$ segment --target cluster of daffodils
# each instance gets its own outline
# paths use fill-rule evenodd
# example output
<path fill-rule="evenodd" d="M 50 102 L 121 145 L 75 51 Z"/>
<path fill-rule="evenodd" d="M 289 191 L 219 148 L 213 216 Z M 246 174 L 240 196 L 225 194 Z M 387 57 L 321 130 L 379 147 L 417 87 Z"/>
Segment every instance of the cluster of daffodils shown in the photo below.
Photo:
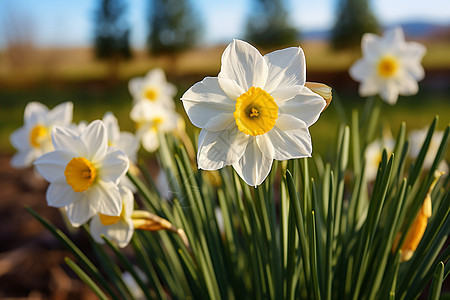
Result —
<path fill-rule="evenodd" d="M 362 41 L 362 50 L 363 58 L 359 60 L 351 67 L 349 71 L 352 78 L 361 83 L 359 90 L 360 96 L 370 96 L 379 94 L 384 101 L 392 105 L 396 104 L 399 95 L 403 95 L 407 96 L 416 94 L 418 91 L 418 82 L 424 78 L 424 70 L 421 65 L 421 61 L 426 52 L 426 48 L 423 45 L 416 42 L 405 42 L 404 33 L 401 28 L 395 28 L 385 32 L 385 34 L 381 37 L 371 33 L 364 34 Z"/>
<path fill-rule="evenodd" d="M 164 73 L 162 69 L 157 68 L 148 72 L 144 77 L 139 77 L 131 79 L 129 83 L 129 91 L 133 98 L 133 106 L 130 113 L 130 117 L 134 122 L 136 126 L 136 135 L 141 142 L 143 147 L 146 151 L 153 152 L 159 148 L 158 132 L 164 133 L 177 132 L 183 132 L 184 128 L 184 122 L 180 115 L 175 111 L 175 103 L 173 99 L 176 94 L 177 90 L 175 86 L 167 81 Z"/>
<path fill-rule="evenodd" d="M 273 52 L 263 56 L 251 44 L 235 39 L 223 52 L 221 70 L 217 77 L 207 77 L 190 88 L 181 98 L 188 117 L 193 124 L 202 129 L 199 136 L 197 161 L 199 169 L 216 170 L 228 165 L 232 166 L 243 180 L 251 186 L 259 186 L 270 172 L 273 160 L 284 160 L 311 156 L 312 146 L 308 127 L 315 123 L 331 98 L 331 88 L 321 84 L 306 85 L 306 66 L 303 52 L 300 47 L 289 48 Z"/>
<path fill-rule="evenodd" d="M 50 183 L 46 195 L 48 206 L 62 208 L 71 224 L 76 227 L 89 223 L 91 234 L 96 242 L 103 243 L 102 235 L 114 241 L 122 248 L 129 244 L 135 229 L 150 230 L 159 230 L 163 229 L 175 232 L 186 242 L 183 231 L 175 227 L 166 220 L 145 211 L 134 210 L 134 194 L 137 190 L 125 173 L 134 173 L 140 140 L 145 150 L 152 152 L 159 147 L 158 132 L 166 133 L 184 129 L 184 123 L 181 117 L 176 113 L 173 98 L 177 92 L 175 86 L 167 82 L 164 73 L 160 68 L 151 71 L 143 78 L 135 78 L 129 81 L 129 89 L 133 99 L 133 107 L 130 114 L 131 119 L 136 123 L 136 135 L 120 130 L 117 118 L 110 112 L 105 113 L 102 120 L 97 120 L 90 123 L 82 121 L 77 124 L 72 123 L 73 106 L 71 102 L 63 103 L 50 110 L 43 104 L 36 102 L 29 103 L 25 109 L 23 126 L 10 135 L 11 144 L 18 150 L 11 160 L 12 166 L 18 168 L 34 166 L 38 173 Z"/>

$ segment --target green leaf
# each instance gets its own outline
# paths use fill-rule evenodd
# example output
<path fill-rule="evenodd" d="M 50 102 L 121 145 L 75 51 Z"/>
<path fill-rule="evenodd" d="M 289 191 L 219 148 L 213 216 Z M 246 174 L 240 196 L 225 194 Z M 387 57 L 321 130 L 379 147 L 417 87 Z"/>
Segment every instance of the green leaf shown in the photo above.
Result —
<path fill-rule="evenodd" d="M 99 298 L 103 300 L 107 300 L 108 298 L 103 292 L 89 276 L 74 262 L 71 259 L 67 257 L 65 259 L 66 264 L 79 276 L 79 277 Z"/>

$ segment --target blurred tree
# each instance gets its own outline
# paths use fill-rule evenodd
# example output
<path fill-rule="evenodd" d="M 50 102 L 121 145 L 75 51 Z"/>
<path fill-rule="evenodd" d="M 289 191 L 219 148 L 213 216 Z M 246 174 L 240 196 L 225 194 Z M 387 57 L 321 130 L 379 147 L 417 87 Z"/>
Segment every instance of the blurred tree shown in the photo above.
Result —
<path fill-rule="evenodd" d="M 369 0 L 339 0 L 337 17 L 331 33 L 331 40 L 332 44 L 335 49 L 340 49 L 358 46 L 364 33 L 371 32 L 376 33 L 379 28 L 378 22 L 371 10 Z"/>
<path fill-rule="evenodd" d="M 284 46 L 296 44 L 299 38 L 299 34 L 297 30 L 288 24 L 288 14 L 284 4 L 285 0 L 253 0 L 253 3 L 246 27 L 246 39 L 250 42 L 260 47 L 268 49 L 280 46 Z"/>
<path fill-rule="evenodd" d="M 117 77 L 119 60 L 131 57 L 131 51 L 129 41 L 130 30 L 128 24 L 125 19 L 126 6 L 124 0 L 99 0 L 99 6 L 96 11 L 95 19 L 96 23 L 95 30 L 95 52 L 97 57 L 101 59 L 108 59 L 110 62 L 110 75 L 111 79 L 115 79 Z"/>
<path fill-rule="evenodd" d="M 193 10 L 189 0 L 152 0 L 149 6 L 149 20 L 150 30 L 148 38 L 148 47 L 151 54 L 165 54 L 172 56 L 176 53 L 190 48 L 196 44 L 200 26 L 199 19 Z"/>

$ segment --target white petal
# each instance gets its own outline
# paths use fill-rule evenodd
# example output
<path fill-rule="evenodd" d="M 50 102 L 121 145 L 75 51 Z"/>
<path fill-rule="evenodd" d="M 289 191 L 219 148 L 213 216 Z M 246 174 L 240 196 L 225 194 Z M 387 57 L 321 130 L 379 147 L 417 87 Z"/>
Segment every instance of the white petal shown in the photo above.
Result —
<path fill-rule="evenodd" d="M 361 45 L 362 51 L 364 58 L 367 62 L 373 63 L 377 61 L 384 50 L 383 49 L 381 43 L 381 37 L 378 36 L 372 33 L 365 33 L 362 38 Z"/>
<path fill-rule="evenodd" d="M 218 82 L 221 88 L 228 98 L 234 101 L 241 95 L 247 91 L 242 88 L 242 87 L 238 85 L 236 81 L 231 79 L 226 78 L 222 78 L 218 77 Z"/>
<path fill-rule="evenodd" d="M 66 182 L 66 178 L 64 174 L 66 168 L 68 163 L 76 156 L 73 152 L 62 150 L 57 150 L 44 154 L 35 160 L 34 164 L 39 173 L 49 182 Z"/>
<path fill-rule="evenodd" d="M 399 48 L 404 46 L 405 42 L 404 33 L 401 27 L 396 27 L 388 30 L 384 33 L 382 38 L 381 39 L 381 44 L 380 46 L 389 51 L 391 51 Z"/>
<path fill-rule="evenodd" d="M 291 99 L 281 103 L 279 109 L 279 114 L 288 114 L 292 115 L 306 123 L 307 127 L 308 127 L 315 123 L 319 117 L 321 112 L 326 104 L 323 98 L 316 94 L 306 87 L 305 86 L 300 94 Z"/>
<path fill-rule="evenodd" d="M 103 225 L 98 214 L 94 215 L 89 224 L 90 228 L 90 233 L 92 237 L 97 243 L 104 244 L 104 241 L 101 236 L 103 235 L 109 238 L 107 234 L 107 226 Z"/>
<path fill-rule="evenodd" d="M 122 199 L 120 194 L 118 185 L 112 182 L 108 182 L 99 180 L 87 190 L 88 196 L 90 200 L 95 211 L 106 215 L 113 216 L 119 216 L 121 212 L 122 208 Z"/>
<path fill-rule="evenodd" d="M 312 148 L 311 139 L 308 129 L 304 127 L 293 130 L 287 131 L 283 131 L 275 127 L 271 130 L 267 134 L 271 141 L 274 146 L 274 159 L 279 160 L 286 160 L 296 158 L 306 157 L 310 157 L 312 152 Z"/>
<path fill-rule="evenodd" d="M 16 153 L 11 159 L 11 166 L 15 168 L 25 168 L 31 166 L 36 157 L 36 153 L 33 150 L 29 149 L 31 150 L 26 150 Z"/>
<path fill-rule="evenodd" d="M 10 141 L 14 148 L 19 149 L 30 149 L 29 129 L 24 126 L 23 126 L 13 132 L 10 136 Z"/>
<path fill-rule="evenodd" d="M 258 146 L 261 151 L 267 158 L 272 159 L 273 159 L 274 155 L 274 146 L 271 141 L 267 134 L 263 134 L 265 135 L 260 135 L 255 137 L 255 140 Z"/>
<path fill-rule="evenodd" d="M 382 87 L 381 85 L 380 95 L 383 100 L 388 103 L 392 105 L 396 104 L 398 97 L 399 93 L 398 88 L 394 82 L 392 81 L 386 81 L 384 85 Z"/>
<path fill-rule="evenodd" d="M 192 123 L 199 128 L 203 128 L 210 119 L 222 113 L 230 112 L 230 113 L 234 112 L 236 102 L 228 98 L 228 97 L 219 85 L 218 78 L 214 77 L 207 77 L 190 88 L 182 97 L 183 104 L 187 114 Z"/>
<path fill-rule="evenodd" d="M 104 226 L 106 230 L 106 232 L 105 236 L 114 241 L 117 242 L 118 246 L 122 248 L 126 247 L 129 243 L 131 239 L 134 232 L 134 227 L 132 222 L 125 222 L 121 220 L 120 221 L 114 224 L 108 226 Z"/>
<path fill-rule="evenodd" d="M 108 143 L 110 144 L 114 144 L 118 142 L 120 135 L 120 130 L 117 119 L 112 112 L 106 112 L 103 117 L 102 120 L 106 128 L 106 130 L 108 138 Z"/>
<path fill-rule="evenodd" d="M 285 101 L 291 99 L 297 95 L 300 94 L 304 87 L 305 86 L 299 85 L 291 85 L 293 86 L 288 86 L 280 88 L 276 90 L 269 94 L 274 98 L 274 99 L 277 104 L 280 105 L 280 103 Z"/>
<path fill-rule="evenodd" d="M 128 188 L 123 186 L 119 186 L 119 191 L 123 201 L 123 207 L 125 210 L 124 217 L 127 218 L 131 218 L 131 214 L 133 213 L 134 207 L 134 197 L 132 191 Z"/>
<path fill-rule="evenodd" d="M 232 79 L 236 81 L 236 83 L 246 91 L 255 83 L 259 84 L 263 79 L 265 70 L 264 65 L 260 61 L 262 57 L 258 50 L 251 45 L 243 41 L 237 40 L 233 40 L 233 42 L 228 45 L 223 54 L 221 61 L 222 63 L 221 70 L 218 77 Z M 254 74 L 260 72 L 262 74 Z"/>
<path fill-rule="evenodd" d="M 77 132 L 68 127 L 55 126 L 51 132 L 53 146 L 55 147 L 55 150 L 62 150 L 66 151 L 70 150 L 78 155 L 83 157 L 87 156 L 87 150 L 85 145 L 78 135 Z"/>
<path fill-rule="evenodd" d="M 292 47 L 272 52 L 264 56 L 269 68 L 267 81 L 264 88 L 269 94 L 280 88 L 293 85 L 304 85 L 306 81 L 306 65 L 303 50 L 299 47 Z"/>
<path fill-rule="evenodd" d="M 228 112 L 230 113 L 222 113 L 217 115 L 213 117 L 205 124 L 204 128 L 205 130 L 213 132 L 225 130 L 227 127 L 235 121 L 233 113 Z"/>
<path fill-rule="evenodd" d="M 72 120 L 73 112 L 73 103 L 71 102 L 66 102 L 58 105 L 48 112 L 47 119 L 48 117 L 48 123 L 46 124 L 54 124 L 63 125 L 67 126 L 71 124 Z"/>
<path fill-rule="evenodd" d="M 219 132 L 210 132 L 203 129 L 199 134 L 197 162 L 200 169 L 209 170 L 214 170 L 219 169 L 227 165 L 230 165 L 238 160 L 243 154 L 247 144 L 248 137 L 236 128 L 231 129 L 233 130 L 227 130 Z"/>
<path fill-rule="evenodd" d="M 405 72 L 401 75 L 401 76 L 397 81 L 399 92 L 399 94 L 407 96 L 417 94 L 419 88 L 418 85 L 417 81 L 409 74 Z"/>
<path fill-rule="evenodd" d="M 87 159 L 89 159 L 92 163 L 96 163 L 102 160 L 106 154 L 108 145 L 107 134 L 106 129 L 102 121 L 98 120 L 95 120 L 88 125 L 85 130 L 80 136 L 85 144 L 88 151 L 87 155 Z"/>
<path fill-rule="evenodd" d="M 264 155 L 258 146 L 254 138 L 250 138 L 246 149 L 244 153 L 238 162 L 233 163 L 234 168 L 238 174 L 248 185 L 256 187 L 262 183 L 268 175 L 270 171 L 272 165 L 273 159 L 268 157 Z"/>
<path fill-rule="evenodd" d="M 283 131 L 294 130 L 300 128 L 305 128 L 307 127 L 304 121 L 293 115 L 289 114 L 280 114 L 276 122 L 275 126 L 281 130 Z"/>
<path fill-rule="evenodd" d="M 127 132 L 121 132 L 119 138 L 118 142 L 117 147 L 125 153 L 132 162 L 135 162 L 138 149 L 139 149 L 139 142 L 135 135 L 131 133 Z"/>
<path fill-rule="evenodd" d="M 376 95 L 380 90 L 380 85 L 381 85 L 380 81 L 377 77 L 373 76 L 368 78 L 367 78 L 360 84 L 359 88 L 359 92 L 360 96 L 364 97 Z"/>
<path fill-rule="evenodd" d="M 48 109 L 46 106 L 38 102 L 31 102 L 29 103 L 28 103 L 25 109 L 24 116 L 24 120 L 25 124 L 35 124 L 44 120 L 46 115 L 47 115 Z"/>
<path fill-rule="evenodd" d="M 159 147 L 159 141 L 157 133 L 154 129 L 146 128 L 148 129 L 143 128 L 143 130 L 138 132 L 138 136 L 141 136 L 141 140 L 143 148 L 148 152 L 152 152 L 156 151 Z"/>
<path fill-rule="evenodd" d="M 107 152 L 99 167 L 99 176 L 102 181 L 111 181 L 117 183 L 119 179 L 125 175 L 129 167 L 129 162 L 128 158 L 124 152 L 113 147 L 108 147 Z"/>
<path fill-rule="evenodd" d="M 74 192 L 71 186 L 66 183 L 55 182 L 50 184 L 47 190 L 46 194 L 47 204 L 52 207 L 64 207 L 69 205 L 82 197 L 79 193 Z"/>
<path fill-rule="evenodd" d="M 81 197 L 74 202 L 66 206 L 67 215 L 69 220 L 74 227 L 78 227 L 85 223 L 93 216 L 98 212 L 92 204 L 92 199 L 87 196 L 86 192 L 82 192 L 84 193 L 79 193 Z"/>
<path fill-rule="evenodd" d="M 360 82 L 365 80 L 373 75 L 375 68 L 373 64 L 368 62 L 368 61 L 361 59 L 357 61 L 350 67 L 349 72 L 350 76 L 356 81 Z"/>

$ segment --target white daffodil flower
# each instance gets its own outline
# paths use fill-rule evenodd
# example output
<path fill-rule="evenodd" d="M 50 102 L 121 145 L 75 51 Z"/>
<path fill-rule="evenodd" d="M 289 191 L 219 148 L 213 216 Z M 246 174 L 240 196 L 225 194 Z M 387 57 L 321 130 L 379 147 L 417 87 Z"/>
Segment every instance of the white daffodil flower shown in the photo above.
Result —
<path fill-rule="evenodd" d="M 232 165 L 239 175 L 248 185 L 259 186 L 268 175 L 274 159 L 281 160 L 311 156 L 312 146 L 308 127 L 315 123 L 326 104 L 323 98 L 305 86 L 306 68 L 304 54 L 300 47 L 293 47 L 273 52 L 263 56 L 251 44 L 235 39 L 223 52 L 221 70 L 218 77 L 207 77 L 190 88 L 181 98 L 188 117 L 195 126 L 202 128 L 199 136 L 197 161 L 199 169 L 212 170 L 219 169 L 227 165 Z"/>
<path fill-rule="evenodd" d="M 139 142 L 133 134 L 129 132 L 120 131 L 117 119 L 112 112 L 108 112 L 104 114 L 104 115 L 102 120 L 105 126 L 107 131 L 108 141 L 108 145 L 111 146 L 116 147 L 124 152 L 132 162 L 136 162 L 137 157 L 137 153 L 139 146 Z"/>
<path fill-rule="evenodd" d="M 73 102 L 68 102 L 62 103 L 50 110 L 43 104 L 36 102 L 31 102 L 26 105 L 24 116 L 24 125 L 12 133 L 10 137 L 11 144 L 19 151 L 13 157 L 11 161 L 11 165 L 16 168 L 22 168 L 31 166 L 35 159 L 43 154 L 53 150 L 51 138 L 51 131 L 55 125 L 68 126 L 72 123 L 73 107 Z"/>
<path fill-rule="evenodd" d="M 433 134 L 422 166 L 426 169 L 430 169 L 435 159 L 441 143 L 444 133 L 443 131 L 438 131 Z M 412 130 L 409 134 L 409 139 L 411 144 L 410 153 L 410 158 L 416 159 L 419 154 L 428 132 L 428 128 L 424 128 L 420 130 Z M 448 173 L 449 169 L 448 165 L 444 159 L 438 166 L 438 170 Z"/>
<path fill-rule="evenodd" d="M 147 73 L 144 77 L 138 77 L 134 78 L 129 81 L 129 91 L 133 98 L 135 104 L 142 101 L 174 108 L 175 106 L 173 99 L 177 92 L 176 86 L 168 82 L 167 82 L 165 74 L 163 70 L 159 68 L 155 68 Z"/>
<path fill-rule="evenodd" d="M 120 188 L 120 192 L 122 199 L 122 210 L 120 216 L 110 216 L 99 213 L 95 215 L 90 222 L 90 233 L 94 240 L 99 243 L 104 243 L 104 240 L 100 236 L 103 235 L 117 243 L 119 247 L 124 248 L 129 244 L 134 232 L 134 227 L 131 215 L 134 209 L 134 198 L 130 189 L 122 186 Z"/>
<path fill-rule="evenodd" d="M 122 199 L 119 189 L 118 184 L 129 168 L 129 160 L 125 153 L 113 147 L 109 147 L 106 129 L 102 121 L 98 120 L 89 124 L 81 134 L 67 127 L 55 126 L 52 132 L 52 139 L 55 150 L 47 153 L 38 158 L 34 164 L 41 175 L 50 183 L 46 195 L 48 205 L 54 207 L 65 207 L 69 220 L 73 226 L 77 227 L 85 223 L 93 216 L 98 213 L 111 216 L 120 216 L 122 208 Z"/>
<path fill-rule="evenodd" d="M 355 64 L 351 66 L 349 72 L 352 78 L 361 83 L 359 87 L 359 94 L 362 96 L 371 96 L 379 93 L 382 99 L 386 102 L 392 105 L 396 104 L 399 95 L 403 95 L 407 96 L 416 94 L 418 91 L 418 82 L 424 78 L 424 70 L 421 64 L 421 61 L 426 52 L 426 48 L 421 44 L 414 42 L 405 42 L 404 33 L 400 27 L 386 31 L 382 37 L 369 33 L 364 34 L 362 41 L 362 50 L 363 58 L 358 60 Z"/>
<path fill-rule="evenodd" d="M 111 146 L 116 147 L 124 152 L 128 157 L 131 163 L 136 163 L 137 159 L 137 153 L 139 146 L 139 141 L 132 133 L 128 132 L 120 131 L 117 119 L 112 112 L 108 112 L 104 114 L 104 115 L 102 120 L 107 130 L 108 141 L 108 145 Z M 130 188 L 132 192 L 136 192 L 137 190 L 135 186 L 127 176 L 124 176 L 121 181 L 120 184 Z"/>
<path fill-rule="evenodd" d="M 382 159 L 382 153 L 385 148 L 388 156 L 392 153 L 395 142 L 390 136 L 389 138 L 385 138 L 376 140 L 371 143 L 367 146 L 365 150 L 364 155 L 366 161 L 365 172 L 364 171 L 366 180 L 370 182 L 375 180 L 378 172 L 378 167 Z"/>
<path fill-rule="evenodd" d="M 143 148 L 147 151 L 152 152 L 156 151 L 159 147 L 158 132 L 169 132 L 177 130 L 180 118 L 179 114 L 172 109 L 157 105 L 153 105 L 147 101 L 136 104 L 130 112 L 130 117 L 136 124 L 136 136 L 141 141 Z"/>

